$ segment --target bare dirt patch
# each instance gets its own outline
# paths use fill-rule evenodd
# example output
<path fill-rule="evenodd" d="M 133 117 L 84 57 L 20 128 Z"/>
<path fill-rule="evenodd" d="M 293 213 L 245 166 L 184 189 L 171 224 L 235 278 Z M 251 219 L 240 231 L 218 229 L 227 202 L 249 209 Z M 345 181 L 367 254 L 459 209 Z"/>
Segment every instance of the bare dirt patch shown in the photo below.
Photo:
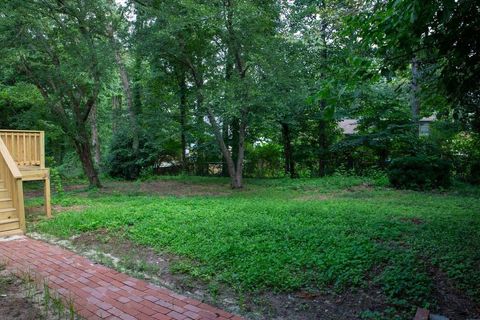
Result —
<path fill-rule="evenodd" d="M 21 280 L 10 274 L 5 271 L 0 271 L 0 318 L 3 320 L 15 320 L 19 319 L 26 320 L 31 320 L 44 319 L 44 316 L 36 304 L 25 296 L 25 292 L 22 289 L 22 285 Z"/>
<path fill-rule="evenodd" d="M 335 196 L 332 194 L 310 194 L 306 195 L 303 195 L 295 198 L 295 200 L 302 201 L 323 201 L 328 200 L 333 198 Z"/>
<path fill-rule="evenodd" d="M 109 192 L 109 191 L 119 192 L 149 194 L 168 196 L 206 196 L 210 195 L 213 196 L 226 195 L 231 193 L 226 185 L 217 184 L 197 183 L 177 181 L 151 181 L 139 183 L 118 182 L 108 183 L 104 191 Z"/>
<path fill-rule="evenodd" d="M 118 181 L 109 181 L 104 183 L 103 188 L 95 192 L 102 195 L 117 194 L 146 195 L 171 196 L 187 197 L 190 196 L 223 196 L 233 193 L 227 184 L 213 183 L 206 183 L 185 181 L 163 180 L 138 182 Z M 76 184 L 74 185 L 67 185 L 64 187 L 65 191 L 74 192 L 79 196 L 85 196 L 90 194 L 86 184 Z M 31 190 L 25 192 L 26 197 L 38 197 L 43 196 L 43 189 Z"/>
<path fill-rule="evenodd" d="M 372 191 L 374 190 L 374 186 L 370 184 L 366 183 L 362 183 L 362 184 L 350 187 L 346 189 L 346 191 L 351 192 L 368 191 Z"/>
<path fill-rule="evenodd" d="M 321 193 L 307 194 L 296 197 L 295 200 L 302 201 L 323 201 L 335 198 L 368 198 L 372 196 L 371 192 L 375 190 L 374 186 L 370 184 L 365 183 L 360 185 L 349 187 L 343 190 L 333 192 L 329 193 Z"/>
<path fill-rule="evenodd" d="M 433 296 L 436 301 L 437 309 L 432 311 L 438 314 L 445 316 L 451 319 L 480 319 L 480 305 L 476 304 L 460 290 L 456 288 L 450 279 L 448 279 L 447 275 L 438 268 L 434 266 L 430 266 L 429 273 L 432 279 L 434 279 L 433 284 Z"/>
<path fill-rule="evenodd" d="M 37 222 L 46 218 L 46 215 L 44 206 L 36 206 L 34 207 L 25 207 L 25 211 L 27 220 L 30 222 Z M 66 211 L 75 211 L 79 212 L 84 210 L 88 207 L 87 206 L 81 205 L 65 206 L 57 205 L 53 205 L 52 208 L 53 213 L 58 213 Z"/>
<path fill-rule="evenodd" d="M 422 219 L 413 217 L 414 218 L 403 218 L 399 219 L 403 222 L 410 223 L 417 225 L 420 225 L 424 223 L 424 221 Z"/>
<path fill-rule="evenodd" d="M 369 292 L 362 290 L 349 290 L 340 294 L 331 293 L 325 294 L 318 293 L 316 294 L 301 292 L 291 295 L 283 294 L 282 295 L 269 293 L 262 296 L 266 299 L 266 305 L 270 305 L 270 313 L 264 313 L 263 319 L 290 319 L 294 320 L 313 319 L 324 319 L 328 320 L 343 319 L 351 320 L 360 318 L 361 313 L 368 310 L 372 312 L 376 311 L 381 312 L 385 307 L 384 296 L 378 291 Z"/>

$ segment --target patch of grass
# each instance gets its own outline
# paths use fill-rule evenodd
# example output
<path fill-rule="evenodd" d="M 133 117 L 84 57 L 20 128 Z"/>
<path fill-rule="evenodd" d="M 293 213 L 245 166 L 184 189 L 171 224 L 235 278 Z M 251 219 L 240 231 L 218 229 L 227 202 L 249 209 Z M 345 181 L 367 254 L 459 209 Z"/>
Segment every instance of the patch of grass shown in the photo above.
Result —
<path fill-rule="evenodd" d="M 377 184 L 373 179 L 335 176 L 322 179 L 297 179 L 247 180 L 247 188 L 224 196 L 165 197 L 138 195 L 89 195 L 79 198 L 76 193 L 68 193 L 54 201 L 61 205 L 87 205 L 82 212 L 65 212 L 48 221 L 41 221 L 33 230 L 65 238 L 84 232 L 105 229 L 111 231 L 124 230 L 123 236 L 134 242 L 182 257 L 181 263 L 172 266 L 172 271 L 185 273 L 213 283 L 212 292 L 216 290 L 216 283 L 226 284 L 240 292 L 252 292 L 268 290 L 279 292 L 291 292 L 299 290 L 341 291 L 348 287 L 368 287 L 372 282 L 380 286 L 395 310 L 403 310 L 407 319 L 416 306 L 428 306 L 433 303 L 432 294 L 433 280 L 427 272 L 429 266 L 439 267 L 461 289 L 475 299 L 480 298 L 480 202 L 474 189 L 429 193 L 391 190 Z M 224 178 L 165 178 L 193 183 L 227 183 Z M 329 195 L 318 200 L 301 197 L 317 194 Z M 376 318 L 376 314 L 368 314 L 364 317 Z M 140 269 L 149 267 L 133 265 Z"/>

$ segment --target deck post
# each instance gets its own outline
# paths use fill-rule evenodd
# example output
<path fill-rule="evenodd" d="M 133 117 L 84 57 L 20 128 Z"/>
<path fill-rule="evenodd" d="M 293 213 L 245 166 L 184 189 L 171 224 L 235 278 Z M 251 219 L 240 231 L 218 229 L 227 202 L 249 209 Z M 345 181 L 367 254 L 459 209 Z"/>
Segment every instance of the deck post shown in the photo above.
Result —
<path fill-rule="evenodd" d="M 45 211 L 48 218 L 51 218 L 51 195 L 50 176 L 50 170 L 48 170 L 44 182 L 44 191 Z"/>
<path fill-rule="evenodd" d="M 40 168 L 43 169 L 45 168 L 45 135 L 44 131 L 40 131 L 40 152 Z"/>
<path fill-rule="evenodd" d="M 15 187 L 16 192 L 17 208 L 17 213 L 19 221 L 19 224 L 20 228 L 25 235 L 26 231 L 25 212 L 24 205 L 23 184 L 23 182 L 21 178 L 16 181 L 16 189 Z"/>

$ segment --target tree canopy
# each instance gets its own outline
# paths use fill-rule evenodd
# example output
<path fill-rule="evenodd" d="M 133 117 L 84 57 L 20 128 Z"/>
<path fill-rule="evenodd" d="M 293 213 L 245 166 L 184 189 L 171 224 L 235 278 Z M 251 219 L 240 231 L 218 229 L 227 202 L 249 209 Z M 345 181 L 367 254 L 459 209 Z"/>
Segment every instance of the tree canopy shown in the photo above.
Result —
<path fill-rule="evenodd" d="M 423 1 L 417 0 L 378 1 L 238 0 L 185 0 L 173 1 L 151 0 L 123 1 L 101 0 L 10 0 L 0 3 L 0 127 L 5 128 L 47 130 L 49 160 L 66 175 L 84 173 L 92 186 L 101 187 L 100 174 L 107 174 L 134 180 L 143 174 L 164 173 L 215 174 L 229 176 L 232 188 L 242 188 L 244 176 L 289 177 L 325 176 L 340 170 L 351 170 L 359 173 L 384 169 L 393 158 L 422 154 L 448 159 L 459 164 L 455 172 L 465 177 L 475 165 L 478 155 L 458 151 L 458 141 L 465 137 L 475 146 L 480 132 L 480 56 L 479 52 L 480 8 L 476 0 Z M 434 119 L 428 137 L 421 135 L 422 118 Z M 342 120 L 356 124 L 352 133 L 341 126 Z M 70 168 L 82 166 L 82 173 Z"/>

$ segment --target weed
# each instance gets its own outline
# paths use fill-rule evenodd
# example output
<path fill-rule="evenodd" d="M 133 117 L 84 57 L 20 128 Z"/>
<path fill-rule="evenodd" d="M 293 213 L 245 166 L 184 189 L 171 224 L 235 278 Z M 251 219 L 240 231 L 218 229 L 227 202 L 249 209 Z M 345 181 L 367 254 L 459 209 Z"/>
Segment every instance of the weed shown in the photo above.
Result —
<path fill-rule="evenodd" d="M 322 179 L 296 179 L 248 180 L 245 190 L 220 196 L 164 197 L 142 195 L 100 194 L 78 197 L 76 193 L 66 193 L 57 203 L 63 205 L 73 204 L 86 206 L 82 213 L 67 212 L 59 214 L 53 219 L 39 222 L 34 230 L 66 238 L 79 233 L 105 229 L 110 232 L 126 230 L 118 235 L 138 244 L 183 258 L 169 267 L 172 273 L 183 273 L 210 283 L 221 283 L 246 294 L 268 290 L 275 292 L 294 292 L 301 289 L 341 291 L 353 287 L 367 287 L 373 277 L 394 308 L 388 316 L 402 314 L 399 310 L 410 315 L 414 306 L 428 306 L 432 301 L 432 278 L 426 271 L 430 265 L 438 267 L 463 291 L 474 299 L 480 297 L 480 215 L 479 189 L 454 188 L 445 192 L 429 192 L 397 191 L 382 187 L 377 178 L 335 176 Z M 191 179 L 191 183 L 224 185 L 227 181 L 220 178 L 168 177 L 167 180 Z M 121 262 L 127 267 L 139 271 L 149 271 L 150 266 L 145 261 L 138 261 L 132 257 Z M 329 195 L 320 201 L 291 201 L 313 194 Z M 375 187 L 361 190 L 366 185 Z"/>

